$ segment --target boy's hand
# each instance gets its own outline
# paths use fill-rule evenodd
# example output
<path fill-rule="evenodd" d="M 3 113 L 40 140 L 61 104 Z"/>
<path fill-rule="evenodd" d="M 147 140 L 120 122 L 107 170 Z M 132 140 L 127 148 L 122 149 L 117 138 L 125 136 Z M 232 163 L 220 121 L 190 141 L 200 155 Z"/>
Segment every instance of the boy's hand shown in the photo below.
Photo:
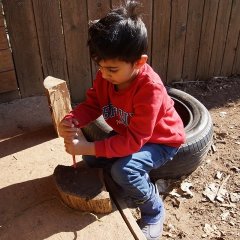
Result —
<path fill-rule="evenodd" d="M 67 138 L 64 139 L 65 147 L 66 152 L 72 155 L 95 155 L 95 150 L 94 143 L 90 142 L 87 141 L 83 135 L 79 136 L 79 134 L 77 139 L 73 139 Z"/>
<path fill-rule="evenodd" d="M 79 131 L 80 130 L 80 135 L 81 133 L 81 131 L 79 128 L 75 127 L 79 124 L 78 121 L 74 118 L 71 118 L 67 119 L 63 119 L 59 124 L 58 129 L 59 135 L 65 139 L 68 138 L 73 139 Z"/>

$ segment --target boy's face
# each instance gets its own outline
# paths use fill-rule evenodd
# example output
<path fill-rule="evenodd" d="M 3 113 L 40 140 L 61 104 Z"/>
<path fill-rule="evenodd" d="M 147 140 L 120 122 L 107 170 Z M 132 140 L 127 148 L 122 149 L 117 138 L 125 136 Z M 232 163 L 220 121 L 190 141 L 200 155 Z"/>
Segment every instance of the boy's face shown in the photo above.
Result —
<path fill-rule="evenodd" d="M 135 63 L 134 64 L 123 61 L 116 59 L 111 59 L 109 60 L 101 60 L 98 65 L 99 65 L 101 73 L 102 73 L 102 77 L 113 84 L 116 85 L 118 89 L 124 89 L 129 86 L 134 79 L 138 73 L 140 67 Z"/>

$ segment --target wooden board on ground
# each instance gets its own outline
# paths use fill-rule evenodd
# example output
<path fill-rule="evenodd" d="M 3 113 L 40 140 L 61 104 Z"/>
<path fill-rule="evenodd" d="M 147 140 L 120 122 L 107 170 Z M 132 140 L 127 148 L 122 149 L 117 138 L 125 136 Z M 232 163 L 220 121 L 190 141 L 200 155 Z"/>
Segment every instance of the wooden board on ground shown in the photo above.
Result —
<path fill-rule="evenodd" d="M 131 212 L 123 198 L 123 193 L 112 179 L 106 174 L 104 175 L 105 179 L 105 182 L 107 187 L 110 192 L 114 202 L 119 210 L 122 216 L 130 230 L 136 240 L 146 240 L 146 238 L 141 230 L 138 225 L 135 218 L 133 216 Z"/>

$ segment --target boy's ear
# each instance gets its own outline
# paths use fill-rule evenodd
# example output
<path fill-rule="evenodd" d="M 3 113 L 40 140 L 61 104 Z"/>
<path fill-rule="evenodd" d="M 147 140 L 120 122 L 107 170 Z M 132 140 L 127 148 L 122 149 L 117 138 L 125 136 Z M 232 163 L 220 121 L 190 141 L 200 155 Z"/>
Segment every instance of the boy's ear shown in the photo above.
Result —
<path fill-rule="evenodd" d="M 145 54 L 141 55 L 141 58 L 137 60 L 134 64 L 134 65 L 136 68 L 140 68 L 147 62 L 148 58 L 149 57 Z"/>

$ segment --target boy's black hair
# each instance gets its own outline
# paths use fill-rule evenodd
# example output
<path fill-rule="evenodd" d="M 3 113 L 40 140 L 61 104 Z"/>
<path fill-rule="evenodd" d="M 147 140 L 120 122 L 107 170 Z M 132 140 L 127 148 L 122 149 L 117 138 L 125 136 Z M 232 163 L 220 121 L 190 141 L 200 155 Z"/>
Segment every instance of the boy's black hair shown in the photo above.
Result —
<path fill-rule="evenodd" d="M 127 1 L 125 7 L 120 7 L 112 10 L 104 17 L 97 21 L 93 22 L 89 28 L 89 35 L 88 44 L 90 52 L 91 57 L 94 61 L 98 63 L 102 60 L 112 59 L 116 59 L 121 60 L 127 62 L 133 63 L 140 58 L 142 54 L 146 54 L 147 48 L 147 31 L 145 25 L 141 19 L 141 15 L 137 12 L 139 8 L 139 2 L 131 0 L 133 1 Z"/>

